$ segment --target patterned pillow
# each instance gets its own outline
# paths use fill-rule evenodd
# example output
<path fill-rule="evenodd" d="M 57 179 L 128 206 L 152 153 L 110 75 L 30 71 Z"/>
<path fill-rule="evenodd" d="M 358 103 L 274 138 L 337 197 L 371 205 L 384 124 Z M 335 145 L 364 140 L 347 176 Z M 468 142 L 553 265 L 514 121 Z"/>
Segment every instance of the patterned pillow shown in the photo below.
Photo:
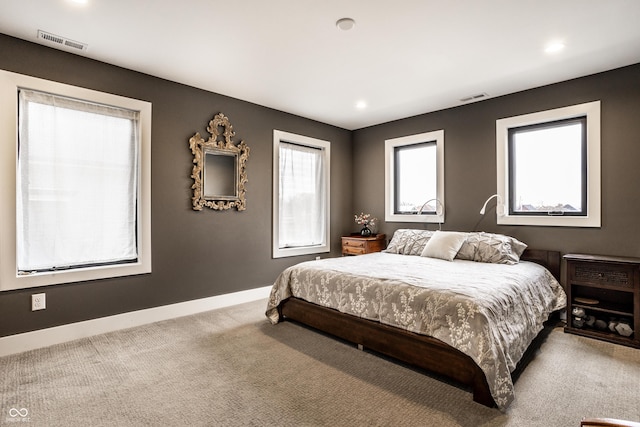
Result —
<path fill-rule="evenodd" d="M 390 253 L 399 254 L 420 256 L 426 244 L 434 233 L 434 231 L 413 229 L 398 229 L 395 232 L 388 246 L 383 252 Z"/>
<path fill-rule="evenodd" d="M 495 234 L 482 232 L 473 232 L 468 235 L 467 239 L 458 252 L 455 258 L 487 263 L 510 264 L 517 264 L 527 245 L 512 237 L 499 234 Z"/>
<path fill-rule="evenodd" d="M 458 259 L 465 260 L 474 261 L 475 255 L 478 248 L 481 233 L 477 232 L 469 232 L 465 241 L 462 245 L 457 254 L 455 258 Z"/>

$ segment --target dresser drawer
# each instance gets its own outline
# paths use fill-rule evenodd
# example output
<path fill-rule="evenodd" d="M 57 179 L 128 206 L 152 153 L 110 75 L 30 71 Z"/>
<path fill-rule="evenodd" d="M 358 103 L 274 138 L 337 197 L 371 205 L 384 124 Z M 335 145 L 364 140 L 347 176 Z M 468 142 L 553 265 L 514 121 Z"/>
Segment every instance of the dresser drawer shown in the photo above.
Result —
<path fill-rule="evenodd" d="M 593 263 L 576 263 L 571 276 L 571 280 L 578 283 L 592 284 L 619 287 L 634 289 L 634 267 L 622 265 L 600 265 Z"/>

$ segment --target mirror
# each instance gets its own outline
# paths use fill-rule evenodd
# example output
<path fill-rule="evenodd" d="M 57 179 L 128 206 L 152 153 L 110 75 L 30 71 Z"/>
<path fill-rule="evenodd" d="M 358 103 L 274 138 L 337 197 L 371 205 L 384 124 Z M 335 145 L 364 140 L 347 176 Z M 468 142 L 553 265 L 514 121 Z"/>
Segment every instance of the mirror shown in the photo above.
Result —
<path fill-rule="evenodd" d="M 245 187 L 247 180 L 245 163 L 249 155 L 249 148 L 243 140 L 237 145 L 231 140 L 235 135 L 233 128 L 225 114 L 219 113 L 209 123 L 207 130 L 211 135 L 206 142 L 197 132 L 189 141 L 194 158 L 191 176 L 194 180 L 193 188 L 192 206 L 194 210 L 202 210 L 205 206 L 215 210 L 226 210 L 234 207 L 239 211 L 246 210 Z M 222 135 L 224 139 L 218 139 Z"/>
<path fill-rule="evenodd" d="M 205 200 L 213 200 L 217 199 L 226 200 L 233 200 L 237 198 L 237 188 L 236 184 L 237 180 L 237 155 L 219 150 L 205 150 L 205 154 L 203 171 L 204 175 L 203 192 Z"/>

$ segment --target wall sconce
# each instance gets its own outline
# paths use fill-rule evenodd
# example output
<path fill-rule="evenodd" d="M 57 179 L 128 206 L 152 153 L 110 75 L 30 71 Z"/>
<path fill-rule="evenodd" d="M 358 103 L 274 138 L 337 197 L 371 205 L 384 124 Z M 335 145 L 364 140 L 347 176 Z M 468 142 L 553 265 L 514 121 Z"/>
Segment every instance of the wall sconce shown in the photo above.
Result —
<path fill-rule="evenodd" d="M 444 210 L 444 206 L 440 200 L 436 198 L 432 198 L 432 199 L 427 200 L 420 208 L 417 213 L 417 215 L 421 215 L 423 210 L 430 202 L 435 201 L 436 203 L 436 215 L 442 215 Z M 442 223 L 440 222 L 438 224 L 439 226 L 440 231 Z M 440 210 L 438 209 L 441 208 Z"/>
<path fill-rule="evenodd" d="M 491 196 L 490 196 L 485 202 L 480 211 L 480 214 L 483 215 L 485 214 L 486 208 L 489 201 L 494 198 L 497 198 L 496 207 L 496 211 L 498 215 L 503 215 L 504 213 L 503 209 L 504 209 L 501 196 L 499 194 L 495 194 Z"/>

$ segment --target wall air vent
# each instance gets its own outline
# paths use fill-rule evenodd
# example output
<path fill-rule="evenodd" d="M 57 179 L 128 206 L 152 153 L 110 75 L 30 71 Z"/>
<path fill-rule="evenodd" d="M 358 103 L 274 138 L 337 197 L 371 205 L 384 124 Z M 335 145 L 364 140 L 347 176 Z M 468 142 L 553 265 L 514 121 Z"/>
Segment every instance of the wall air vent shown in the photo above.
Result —
<path fill-rule="evenodd" d="M 476 101 L 488 97 L 488 94 L 486 93 L 482 93 L 478 94 L 470 96 L 460 99 L 461 102 L 467 102 Z"/>
<path fill-rule="evenodd" d="M 55 45 L 61 47 L 65 47 L 74 50 L 86 51 L 88 47 L 87 44 L 75 41 L 56 35 L 40 30 L 38 30 L 37 36 L 39 40 L 45 40 L 48 44 Z"/>

